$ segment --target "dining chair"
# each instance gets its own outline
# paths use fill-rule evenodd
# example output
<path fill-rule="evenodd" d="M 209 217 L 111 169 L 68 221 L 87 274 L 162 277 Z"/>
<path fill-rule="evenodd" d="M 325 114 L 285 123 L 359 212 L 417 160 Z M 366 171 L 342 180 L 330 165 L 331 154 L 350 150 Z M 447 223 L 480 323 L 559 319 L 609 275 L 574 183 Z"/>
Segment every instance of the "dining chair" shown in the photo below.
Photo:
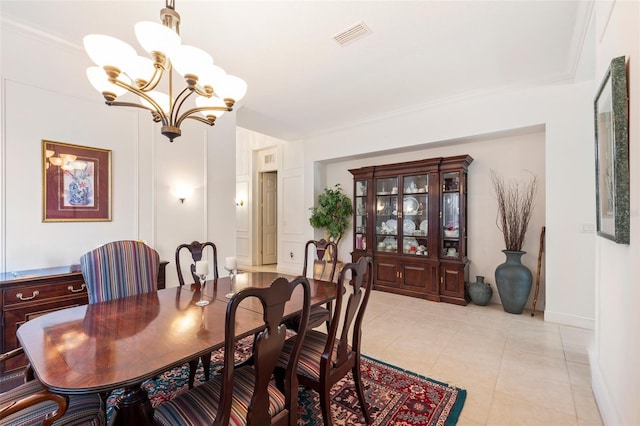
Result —
<path fill-rule="evenodd" d="M 335 242 L 322 239 L 320 240 L 310 240 L 306 242 L 302 276 L 307 276 L 309 269 L 311 269 L 311 277 L 315 279 L 333 282 L 338 262 L 338 250 Z M 318 306 L 311 308 L 308 328 L 311 329 L 325 323 L 328 331 L 329 328 L 332 310 L 332 302 L 327 302 L 326 307 Z M 297 331 L 300 317 L 296 316 L 284 321 L 285 325 L 292 330 Z"/>
<path fill-rule="evenodd" d="M 80 259 L 80 266 L 87 289 L 89 304 L 93 304 L 151 292 L 157 290 L 157 279 L 159 271 L 159 254 L 152 248 L 141 241 L 127 240 L 119 240 L 107 243 L 82 255 Z M 105 401 L 110 392 L 102 392 L 101 396 Z"/>
<path fill-rule="evenodd" d="M 12 389 L 0 394 L 0 422 L 3 426 L 50 425 L 55 422 L 56 426 L 84 424 L 95 426 L 106 424 L 106 419 L 103 401 L 97 394 L 75 395 L 67 396 L 54 393 L 44 388 L 42 384 L 30 374 L 31 369 L 26 369 L 25 382 Z M 0 363 L 23 353 L 23 349 L 21 347 L 0 355 Z"/>
<path fill-rule="evenodd" d="M 297 422 L 298 385 L 296 372 L 298 356 L 306 332 L 310 308 L 311 293 L 308 278 L 298 277 L 290 282 L 285 278 L 281 277 L 274 280 L 269 288 L 247 288 L 238 292 L 228 303 L 225 321 L 224 361 L 222 374 L 156 407 L 154 414 L 154 424 L 170 426 L 177 425 L 248 425 L 253 426 L 282 425 L 295 426 Z M 256 335 L 253 346 L 252 362 L 236 366 L 235 345 L 236 340 L 235 323 L 236 312 L 247 298 L 261 302 L 263 313 L 264 329 Z M 302 287 L 303 302 L 298 344 L 290 348 L 289 364 L 284 368 L 282 391 L 272 381 L 273 371 L 286 339 L 287 329 L 282 323 L 285 307 L 297 287 Z"/>
<path fill-rule="evenodd" d="M 290 363 L 290 358 L 294 355 L 300 339 L 304 339 L 298 362 L 298 377 L 300 385 L 314 389 L 319 393 L 321 410 L 325 426 L 332 425 L 330 398 L 330 389 L 336 383 L 351 371 L 359 402 L 367 425 L 372 423 L 366 402 L 362 380 L 360 361 L 361 357 L 360 351 L 363 319 L 372 286 L 372 257 L 362 257 L 356 262 L 345 265 L 339 273 L 337 294 L 335 302 L 335 308 L 328 333 L 324 333 L 317 330 L 309 330 L 305 336 L 294 336 L 286 341 L 277 365 L 276 376 L 278 384 L 282 386 L 283 369 Z M 346 293 L 350 293 L 343 314 L 343 304 Z M 352 292 L 346 292 L 347 282 L 352 288 Z M 340 325 L 341 315 L 343 320 Z"/>
<path fill-rule="evenodd" d="M 141 294 L 157 290 L 157 279 L 159 271 L 159 256 L 157 252 L 143 242 L 130 240 L 121 240 L 107 243 L 82 255 L 80 259 L 81 270 L 87 287 L 88 297 L 90 304 L 101 302 L 137 294 Z"/>
<path fill-rule="evenodd" d="M 195 272 L 195 262 L 202 260 L 202 256 L 207 247 L 210 247 L 213 258 L 213 278 L 215 279 L 219 278 L 217 262 L 217 248 L 215 244 L 211 242 L 207 242 L 201 243 L 197 241 L 194 241 L 189 244 L 182 244 L 177 247 L 175 254 L 176 265 L 179 283 L 180 286 L 183 286 L 185 282 L 183 276 L 180 260 L 180 253 L 182 249 L 187 249 L 191 256 L 193 263 L 190 263 L 189 269 L 195 284 L 196 283 L 200 283 L 199 278 Z"/>
<path fill-rule="evenodd" d="M 213 279 L 219 278 L 217 262 L 217 248 L 215 244 L 211 242 L 207 242 L 201 243 L 195 240 L 189 244 L 182 244 L 178 246 L 175 252 L 175 258 L 179 285 L 184 286 L 184 280 L 183 273 L 180 261 L 180 253 L 184 248 L 190 253 L 193 263 L 189 263 L 189 270 L 193 279 L 193 283 L 200 284 L 200 278 L 196 275 L 195 266 L 195 262 L 202 261 L 202 256 L 206 247 L 210 247 L 212 253 L 213 273 Z M 198 362 L 202 362 L 205 380 L 209 380 L 210 374 L 211 352 L 189 362 L 189 377 L 188 382 L 189 388 L 193 388 Z"/>

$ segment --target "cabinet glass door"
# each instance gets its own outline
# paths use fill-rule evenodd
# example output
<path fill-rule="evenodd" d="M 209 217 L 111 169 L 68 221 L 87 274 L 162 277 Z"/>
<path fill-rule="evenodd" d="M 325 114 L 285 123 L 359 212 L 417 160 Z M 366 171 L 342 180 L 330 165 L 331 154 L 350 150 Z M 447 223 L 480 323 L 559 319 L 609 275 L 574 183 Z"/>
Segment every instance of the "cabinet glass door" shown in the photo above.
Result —
<path fill-rule="evenodd" d="M 460 172 L 447 172 L 443 173 L 442 206 L 443 246 L 442 249 L 444 257 L 449 257 L 458 258 L 460 250 L 460 179 Z"/>
<path fill-rule="evenodd" d="M 367 181 L 356 181 L 355 190 L 355 236 L 354 247 L 358 250 L 366 250 L 367 208 L 366 210 L 367 203 Z"/>
<path fill-rule="evenodd" d="M 382 252 L 398 253 L 398 177 L 392 178 L 386 178 L 376 179 L 376 197 L 375 201 L 376 227 L 376 242 L 375 251 Z"/>
<path fill-rule="evenodd" d="M 403 180 L 402 227 L 402 253 L 413 255 L 428 255 L 427 249 L 428 219 L 428 175 L 405 176 Z"/>

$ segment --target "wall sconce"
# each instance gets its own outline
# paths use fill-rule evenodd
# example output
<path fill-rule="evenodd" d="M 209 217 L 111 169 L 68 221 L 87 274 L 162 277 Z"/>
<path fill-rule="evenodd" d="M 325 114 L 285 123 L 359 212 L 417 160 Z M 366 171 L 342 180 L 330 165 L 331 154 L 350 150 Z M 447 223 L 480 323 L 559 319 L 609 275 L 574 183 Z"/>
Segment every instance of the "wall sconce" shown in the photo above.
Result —
<path fill-rule="evenodd" d="M 237 198 L 235 202 L 236 206 L 243 206 L 244 204 L 244 200 L 240 198 Z"/>
<path fill-rule="evenodd" d="M 193 188 L 183 185 L 182 186 L 176 187 L 173 192 L 176 197 L 182 202 L 180 203 L 184 203 L 185 200 L 193 195 Z"/>

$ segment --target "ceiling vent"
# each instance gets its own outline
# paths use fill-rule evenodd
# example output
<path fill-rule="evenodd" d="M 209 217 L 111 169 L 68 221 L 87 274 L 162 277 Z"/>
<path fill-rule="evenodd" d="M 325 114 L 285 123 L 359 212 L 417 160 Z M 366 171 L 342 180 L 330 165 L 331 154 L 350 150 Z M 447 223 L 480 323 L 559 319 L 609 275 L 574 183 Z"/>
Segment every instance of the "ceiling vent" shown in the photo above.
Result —
<path fill-rule="evenodd" d="M 371 33 L 368 27 L 362 22 L 358 22 L 345 30 L 333 36 L 335 41 L 342 46 L 346 45 Z"/>

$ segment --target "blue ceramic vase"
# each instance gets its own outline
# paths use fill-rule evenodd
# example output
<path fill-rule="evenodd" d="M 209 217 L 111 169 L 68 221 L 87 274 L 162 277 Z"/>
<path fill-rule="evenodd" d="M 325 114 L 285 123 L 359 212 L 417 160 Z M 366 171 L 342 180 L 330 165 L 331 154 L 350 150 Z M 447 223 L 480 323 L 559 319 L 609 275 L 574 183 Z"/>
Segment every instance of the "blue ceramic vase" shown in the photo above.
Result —
<path fill-rule="evenodd" d="M 496 286 L 504 309 L 507 312 L 520 315 L 523 311 L 531 290 L 532 284 L 532 275 L 528 268 L 521 263 L 521 257 L 527 252 L 521 251 L 516 251 L 502 250 L 506 257 L 506 261 L 497 267 L 495 273 Z"/>
<path fill-rule="evenodd" d="M 476 276 L 476 282 L 471 283 L 471 282 L 467 284 L 468 292 L 474 304 L 481 306 L 487 305 L 491 299 L 493 291 L 489 283 L 484 283 L 484 276 Z"/>

